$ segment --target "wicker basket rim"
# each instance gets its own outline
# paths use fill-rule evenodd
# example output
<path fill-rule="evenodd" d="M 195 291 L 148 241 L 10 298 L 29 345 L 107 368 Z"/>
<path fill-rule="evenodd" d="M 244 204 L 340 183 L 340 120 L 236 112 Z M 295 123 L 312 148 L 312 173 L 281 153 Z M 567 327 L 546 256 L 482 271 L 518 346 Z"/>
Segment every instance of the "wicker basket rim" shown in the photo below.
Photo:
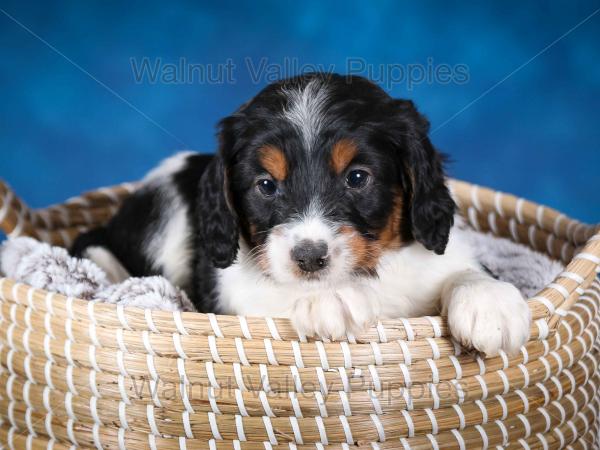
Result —
<path fill-rule="evenodd" d="M 528 232 L 530 246 L 536 246 L 531 230 L 546 236 L 546 241 L 563 239 L 563 249 L 580 244 L 585 244 L 570 261 L 564 271 L 549 284 L 528 300 L 534 319 L 545 319 L 551 329 L 576 301 L 583 286 L 587 286 L 595 278 L 600 258 L 600 226 L 591 226 L 578 222 L 555 210 L 524 199 L 458 180 L 449 180 L 449 185 L 463 214 L 474 228 L 480 229 L 482 217 L 487 220 L 491 231 L 502 221 L 507 221 L 511 239 L 520 241 L 518 226 L 525 226 Z M 50 227 L 63 220 L 63 228 L 57 228 L 59 234 L 69 227 L 69 214 L 79 215 L 102 208 L 108 208 L 113 212 L 121 201 L 135 189 L 136 184 L 128 183 L 84 193 L 79 197 L 72 198 L 62 205 L 55 205 L 39 210 L 31 210 L 20 200 L 4 182 L 0 179 L 0 228 L 9 236 L 27 235 L 39 238 L 47 237 L 47 231 L 40 223 Z M 108 304 L 101 304 L 29 287 L 27 295 L 55 300 L 54 305 L 64 303 L 67 317 L 86 316 L 92 308 L 116 316 L 123 327 L 130 328 L 128 323 L 132 317 L 144 317 L 144 322 L 173 322 L 181 334 L 187 334 L 185 322 L 201 320 L 208 323 L 216 336 L 222 335 L 221 327 L 239 327 L 241 337 L 245 337 L 246 324 L 251 321 L 254 329 L 260 322 L 273 338 L 282 339 L 278 329 L 290 329 L 289 319 L 281 319 L 240 317 L 189 312 L 148 311 L 140 308 Z M 423 327 L 423 318 L 400 318 L 401 328 Z M 366 334 L 372 336 L 380 336 L 382 327 L 393 326 L 396 321 L 382 321 Z M 430 322 L 433 333 L 444 321 L 439 317 L 431 317 L 424 322 Z M 21 284 L 15 283 L 13 288 L 17 290 Z M 86 227 L 79 226 L 77 232 Z M 296 335 L 295 339 L 305 337 Z"/>

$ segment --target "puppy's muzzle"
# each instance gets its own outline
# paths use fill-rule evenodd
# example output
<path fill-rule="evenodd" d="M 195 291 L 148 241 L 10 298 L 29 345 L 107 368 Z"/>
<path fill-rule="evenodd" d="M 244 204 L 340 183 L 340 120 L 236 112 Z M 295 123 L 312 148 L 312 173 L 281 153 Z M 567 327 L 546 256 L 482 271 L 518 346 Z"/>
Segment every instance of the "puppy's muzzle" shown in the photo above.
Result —
<path fill-rule="evenodd" d="M 328 253 L 328 248 L 327 243 L 321 240 L 316 242 L 305 238 L 293 247 L 290 254 L 291 258 L 303 272 L 312 273 L 319 271 L 327 267 L 329 260 L 327 253 Z"/>

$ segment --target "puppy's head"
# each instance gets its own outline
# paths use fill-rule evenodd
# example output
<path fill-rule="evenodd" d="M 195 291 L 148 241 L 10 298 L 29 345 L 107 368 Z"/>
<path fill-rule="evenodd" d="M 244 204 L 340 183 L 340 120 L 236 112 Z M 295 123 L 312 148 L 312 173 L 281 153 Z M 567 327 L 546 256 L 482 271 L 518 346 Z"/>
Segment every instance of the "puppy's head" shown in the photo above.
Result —
<path fill-rule="evenodd" d="M 410 101 L 392 99 L 382 90 L 364 78 L 326 74 L 309 74 L 271 84 L 220 124 L 220 149 L 213 165 L 203 178 L 200 199 L 201 222 L 206 248 L 216 267 L 226 267 L 235 260 L 240 236 L 250 249 L 248 257 L 268 276 L 278 282 L 310 281 L 335 282 L 357 275 L 374 275 L 381 254 L 415 240 L 437 254 L 444 253 L 452 223 L 455 206 L 446 187 L 441 158 L 427 138 L 428 124 Z"/>

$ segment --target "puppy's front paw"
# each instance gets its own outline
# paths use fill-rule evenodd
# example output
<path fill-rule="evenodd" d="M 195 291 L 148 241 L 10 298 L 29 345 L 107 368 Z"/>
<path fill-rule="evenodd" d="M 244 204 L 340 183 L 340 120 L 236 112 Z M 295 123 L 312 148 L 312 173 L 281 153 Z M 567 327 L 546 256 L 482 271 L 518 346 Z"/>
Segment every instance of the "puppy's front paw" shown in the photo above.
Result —
<path fill-rule="evenodd" d="M 298 332 L 307 336 L 316 336 L 335 339 L 344 338 L 348 333 L 358 333 L 375 322 L 378 310 L 377 304 L 367 290 L 353 287 L 345 287 L 335 290 L 325 290 L 309 294 L 297 300 L 291 317 L 292 323 Z"/>
<path fill-rule="evenodd" d="M 501 349 L 510 354 L 515 354 L 528 339 L 531 319 L 530 310 L 518 290 L 511 284 L 491 279 L 478 279 L 480 280 L 456 284 L 450 294 L 450 298 L 445 303 L 448 319 L 448 323 L 452 336 L 464 346 L 474 348 L 488 356 L 496 356 Z"/>

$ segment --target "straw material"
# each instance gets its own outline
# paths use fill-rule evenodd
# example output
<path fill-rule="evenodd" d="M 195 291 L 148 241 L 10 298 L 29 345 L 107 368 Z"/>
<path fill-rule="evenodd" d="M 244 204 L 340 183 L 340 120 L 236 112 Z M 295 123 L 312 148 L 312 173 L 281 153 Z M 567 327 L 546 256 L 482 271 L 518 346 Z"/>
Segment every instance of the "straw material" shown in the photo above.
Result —
<path fill-rule="evenodd" d="M 218 449 L 373 449 L 432 448 L 465 449 L 490 447 L 590 449 L 598 447 L 600 388 L 600 284 L 596 278 L 600 257 L 600 229 L 578 223 L 555 211 L 515 197 L 457 181 L 450 182 L 462 212 L 472 227 L 521 242 L 568 264 L 563 273 L 528 301 L 534 318 L 530 340 L 514 358 L 504 354 L 487 360 L 464 352 L 450 339 L 446 323 L 440 316 L 383 321 L 361 335 L 334 342 L 307 340 L 297 334 L 287 320 L 154 311 L 90 302 L 43 291 L 6 279 L 0 279 L 0 444 L 10 448 Z M 108 220 L 135 185 L 126 184 L 89 193 L 43 210 L 31 210 L 0 181 L 0 226 L 9 236 L 28 235 L 58 245 L 69 245 L 79 232 Z"/>

